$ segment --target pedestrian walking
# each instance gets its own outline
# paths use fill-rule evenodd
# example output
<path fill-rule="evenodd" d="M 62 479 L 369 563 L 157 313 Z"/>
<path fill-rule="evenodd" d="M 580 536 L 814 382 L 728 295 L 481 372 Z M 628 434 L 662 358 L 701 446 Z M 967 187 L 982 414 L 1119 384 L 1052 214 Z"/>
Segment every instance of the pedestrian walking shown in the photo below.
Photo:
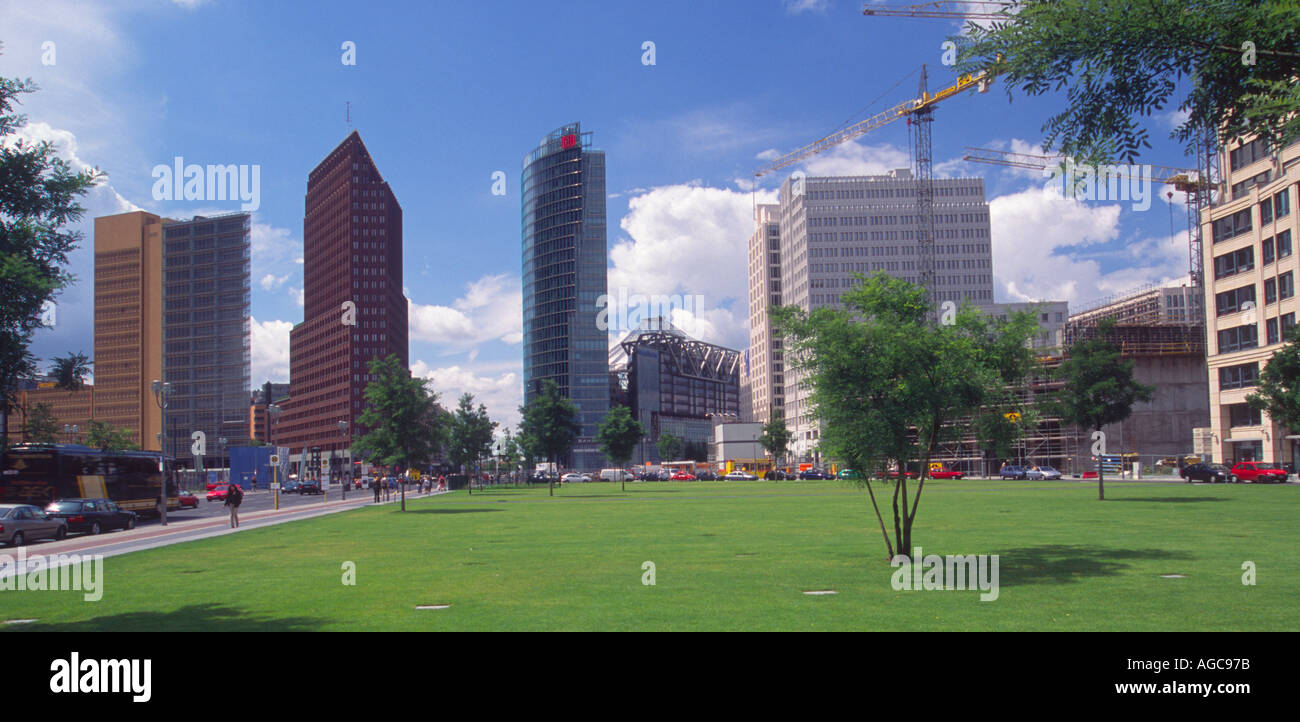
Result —
<path fill-rule="evenodd" d="M 238 510 L 241 503 L 242 503 L 243 493 L 238 485 L 229 485 L 224 505 L 229 508 L 231 529 L 239 527 Z"/>
<path fill-rule="evenodd" d="M 372 480 L 371 485 L 374 497 L 374 502 L 377 503 L 380 501 L 380 495 L 381 491 L 380 486 L 380 481 L 376 479 L 377 480 Z"/>
<path fill-rule="evenodd" d="M 251 480 L 251 491 L 257 491 L 257 476 L 256 472 L 253 472 Z"/>

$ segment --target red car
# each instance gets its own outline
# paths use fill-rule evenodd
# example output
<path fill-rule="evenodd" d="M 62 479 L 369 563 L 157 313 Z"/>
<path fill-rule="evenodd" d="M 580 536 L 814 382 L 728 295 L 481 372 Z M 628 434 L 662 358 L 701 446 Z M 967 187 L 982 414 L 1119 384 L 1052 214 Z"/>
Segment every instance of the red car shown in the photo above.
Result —
<path fill-rule="evenodd" d="M 1262 462 L 1240 462 L 1231 468 L 1228 479 L 1230 483 L 1242 482 L 1249 483 L 1285 483 L 1289 474 L 1283 469 L 1274 467 Z"/>
<path fill-rule="evenodd" d="M 934 479 L 962 479 L 964 475 L 962 472 L 949 470 L 938 470 L 930 472 L 929 476 Z"/>
<path fill-rule="evenodd" d="M 224 501 L 227 496 L 228 490 L 231 485 L 226 483 L 218 483 L 213 489 L 209 491 L 206 497 L 209 502 L 214 501 Z M 239 485 L 233 485 L 237 487 Z"/>
<path fill-rule="evenodd" d="M 690 481 L 697 480 L 696 476 L 686 472 L 677 472 L 671 476 L 671 480 L 678 481 Z"/>
<path fill-rule="evenodd" d="M 187 490 L 181 490 L 178 495 L 179 501 L 179 508 L 183 509 L 188 507 L 197 509 L 199 505 L 199 498 L 191 492 Z"/>

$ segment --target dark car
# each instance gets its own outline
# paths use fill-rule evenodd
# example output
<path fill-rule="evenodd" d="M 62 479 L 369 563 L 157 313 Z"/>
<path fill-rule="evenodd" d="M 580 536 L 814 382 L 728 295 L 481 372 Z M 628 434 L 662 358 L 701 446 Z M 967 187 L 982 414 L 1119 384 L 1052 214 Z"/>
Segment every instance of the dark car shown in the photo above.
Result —
<path fill-rule="evenodd" d="M 719 479 L 716 473 L 709 471 L 701 471 L 696 475 L 698 480 L 705 481 L 715 481 Z"/>
<path fill-rule="evenodd" d="M 69 532 L 88 532 L 94 536 L 104 530 L 121 529 L 132 529 L 136 526 L 138 515 L 134 512 L 122 509 L 109 499 L 101 498 L 60 499 L 47 506 L 46 511 L 50 516 L 65 519 Z"/>
<path fill-rule="evenodd" d="M 1020 466 L 1012 465 L 1007 465 L 1000 468 L 999 476 L 1004 480 L 1009 479 L 1026 480 L 1028 475 L 1026 469 Z"/>
<path fill-rule="evenodd" d="M 0 543 L 5 543 L 16 547 L 41 538 L 63 539 L 67 533 L 67 524 L 63 519 L 52 517 L 37 506 L 22 504 L 2 504 L 0 508 Z"/>
<path fill-rule="evenodd" d="M 296 491 L 300 494 L 319 494 L 323 493 L 320 481 L 313 479 L 300 481 Z"/>
<path fill-rule="evenodd" d="M 830 474 L 817 469 L 809 469 L 799 473 L 798 477 L 802 480 L 824 480 L 833 478 Z"/>
<path fill-rule="evenodd" d="M 297 479 L 285 481 L 281 484 L 280 493 L 299 493 L 300 483 Z"/>
<path fill-rule="evenodd" d="M 1196 463 L 1184 467 L 1180 472 L 1180 476 L 1185 480 L 1192 481 L 1192 480 L 1209 483 L 1226 483 L 1231 473 L 1226 466 L 1219 464 Z"/>

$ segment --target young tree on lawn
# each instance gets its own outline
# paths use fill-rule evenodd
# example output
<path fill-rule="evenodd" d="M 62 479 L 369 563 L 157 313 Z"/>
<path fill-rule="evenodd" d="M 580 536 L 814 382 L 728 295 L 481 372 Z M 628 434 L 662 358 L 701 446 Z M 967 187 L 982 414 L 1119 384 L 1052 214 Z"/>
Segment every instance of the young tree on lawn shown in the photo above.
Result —
<path fill-rule="evenodd" d="M 504 431 L 504 436 L 501 446 L 500 460 L 506 467 L 509 474 L 513 477 L 520 460 L 521 450 L 518 442 L 512 434 L 511 429 L 507 428 Z"/>
<path fill-rule="evenodd" d="M 471 475 L 471 482 L 467 487 L 472 494 L 472 468 L 484 457 L 490 455 L 494 429 L 497 424 L 489 419 L 484 405 L 480 404 L 477 410 L 473 406 L 474 395 L 465 392 L 460 398 L 451 423 L 448 445 L 448 456 L 454 465 L 465 468 L 467 474 Z"/>
<path fill-rule="evenodd" d="M 1020 411 L 1016 396 L 1006 390 L 1029 375 L 1035 361 L 1027 342 L 1039 330 L 1031 313 L 1012 314 L 1007 322 L 984 316 L 968 304 L 963 306 L 949 325 L 936 325 L 927 320 L 931 305 L 923 288 L 878 272 L 869 278 L 857 275 L 858 285 L 839 297 L 843 309 L 819 308 L 809 314 L 794 306 L 774 309 L 773 319 L 787 343 L 787 363 L 803 370 L 811 387 L 812 415 L 821 423 L 820 448 L 826 455 L 842 460 L 861 473 L 857 483 L 867 487 L 889 555 L 912 553 L 912 531 L 932 456 L 940 442 L 956 437 L 965 423 L 983 424 L 984 417 Z M 911 462 L 918 462 L 921 471 L 914 498 L 909 498 L 908 480 L 903 473 L 893 487 L 893 542 L 887 530 L 870 480 L 873 472 L 897 463 L 901 472 Z"/>
<path fill-rule="evenodd" d="M 552 465 L 556 464 L 558 459 L 571 451 L 581 430 L 578 409 L 572 401 L 560 395 L 559 387 L 553 380 L 543 379 L 539 390 L 530 403 L 521 408 L 521 438 L 528 437 L 535 445 L 535 449 L 547 458 Z M 548 476 L 549 493 L 553 496 L 554 481 Z"/>
<path fill-rule="evenodd" d="M 1122 358 L 1120 349 L 1115 337 L 1115 323 L 1111 318 L 1098 323 L 1096 335 L 1076 343 L 1067 349 L 1067 358 L 1057 370 L 1057 376 L 1065 382 L 1054 405 L 1062 419 L 1102 435 L 1102 428 L 1108 424 L 1121 421 L 1131 416 L 1133 403 L 1152 400 L 1155 388 L 1137 382 L 1133 377 L 1133 362 Z M 1100 454 L 1098 460 L 1098 480 L 1099 500 L 1104 500 L 1104 467 Z M 1100 438 L 1102 455 L 1106 454 L 1104 434 Z"/>
<path fill-rule="evenodd" d="M 34 331 L 42 325 L 42 308 L 76 279 L 64 270 L 70 252 L 76 249 L 83 236 L 68 228 L 80 220 L 84 212 L 77 200 L 103 177 L 98 170 L 76 173 L 68 162 L 58 157 L 52 142 L 34 144 L 12 138 L 26 123 L 25 116 L 12 112 L 21 95 L 38 90 L 33 82 L 0 77 L 0 195 L 0 396 L 0 442 L 8 442 L 8 416 L 19 380 L 36 373 L 36 358 L 28 351 Z"/>
<path fill-rule="evenodd" d="M 1294 327 L 1287 332 L 1285 345 L 1272 355 L 1260 374 L 1256 392 L 1249 395 L 1246 400 L 1251 407 L 1266 412 L 1272 420 L 1294 432 L 1300 432 L 1300 327 Z"/>
<path fill-rule="evenodd" d="M 782 417 L 774 413 L 762 429 L 759 441 L 763 448 L 772 458 L 774 467 L 778 464 L 778 460 L 784 457 L 788 452 L 789 445 L 792 439 L 792 434 Z"/>
<path fill-rule="evenodd" d="M 54 444 L 58 442 L 58 436 L 59 428 L 50 403 L 38 403 L 28 409 L 24 422 L 23 435 L 25 440 L 30 443 Z"/>
<path fill-rule="evenodd" d="M 519 448 L 524 464 L 525 472 L 531 479 L 537 459 L 543 458 L 545 453 L 541 448 L 537 439 L 523 430 L 523 424 L 522 419 L 514 438 Z"/>
<path fill-rule="evenodd" d="M 427 463 L 446 432 L 438 423 L 440 415 L 435 412 L 437 394 L 428 388 L 428 381 L 412 376 L 396 354 L 390 354 L 386 359 L 374 358 L 369 362 L 369 372 L 376 379 L 367 384 L 364 394 L 367 406 L 357 420 L 359 425 L 369 431 L 354 441 L 353 448 L 358 454 L 379 464 L 405 469 Z M 401 510 L 405 511 L 404 483 L 401 492 Z"/>
<path fill-rule="evenodd" d="M 609 458 L 612 464 L 622 470 L 631 458 L 637 445 L 645 434 L 643 426 L 633 418 L 628 407 L 621 405 L 614 405 L 600 425 L 597 434 L 597 438 L 605 455 Z M 625 492 L 625 480 L 621 486 Z"/>
<path fill-rule="evenodd" d="M 684 450 L 684 445 L 682 439 L 670 433 L 665 432 L 661 433 L 657 442 L 657 448 L 662 461 L 672 461 L 679 460 Z"/>
<path fill-rule="evenodd" d="M 1005 9 L 1006 18 L 983 28 L 969 23 L 963 36 L 951 38 L 961 47 L 955 72 L 962 73 L 996 67 L 1011 96 L 1016 89 L 1028 97 L 1067 89 L 1066 107 L 1044 123 L 1044 144 L 1085 163 L 1109 163 L 1116 156 L 1133 163 L 1141 148 L 1150 147 L 1147 127 L 1153 114 L 1170 112 L 1174 106 L 1187 115 L 1172 135 L 1192 148 L 1206 128 L 1225 136 L 1260 135 L 1276 149 L 1300 137 L 1300 93 L 1294 80 L 1300 72 L 1300 5 L 1291 0 L 1254 0 L 1250 2 L 1155 0 L 1139 3 L 1110 0 L 1030 0 Z"/>

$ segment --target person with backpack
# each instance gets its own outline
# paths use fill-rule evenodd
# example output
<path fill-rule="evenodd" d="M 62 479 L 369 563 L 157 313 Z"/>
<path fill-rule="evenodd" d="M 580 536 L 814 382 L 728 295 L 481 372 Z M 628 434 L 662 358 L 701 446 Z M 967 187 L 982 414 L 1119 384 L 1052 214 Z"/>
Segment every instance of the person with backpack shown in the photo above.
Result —
<path fill-rule="evenodd" d="M 238 509 L 242 501 L 243 493 L 238 485 L 233 484 L 228 487 L 225 504 L 229 508 L 230 514 L 230 520 L 231 528 L 236 528 L 239 526 L 238 513 Z"/>

